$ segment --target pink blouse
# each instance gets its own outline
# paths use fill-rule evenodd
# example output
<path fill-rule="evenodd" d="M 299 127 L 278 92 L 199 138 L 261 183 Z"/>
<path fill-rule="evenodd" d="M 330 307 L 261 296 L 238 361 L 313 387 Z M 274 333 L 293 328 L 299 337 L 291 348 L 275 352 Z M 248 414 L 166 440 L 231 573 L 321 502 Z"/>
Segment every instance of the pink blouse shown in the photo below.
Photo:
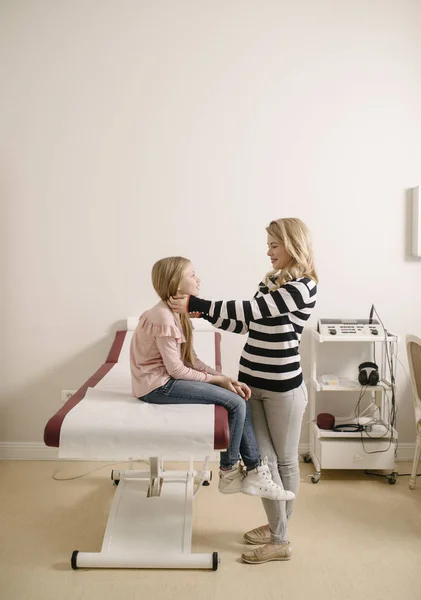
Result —
<path fill-rule="evenodd" d="M 134 396 L 139 398 L 165 384 L 170 378 L 196 381 L 209 382 L 211 375 L 221 375 L 217 371 L 200 361 L 194 352 L 194 368 L 186 367 L 181 358 L 181 345 L 185 340 L 183 334 L 179 316 L 171 311 L 164 302 L 160 301 L 154 307 L 142 314 L 132 338 L 130 349 L 130 364 L 132 379 L 132 391 Z"/>

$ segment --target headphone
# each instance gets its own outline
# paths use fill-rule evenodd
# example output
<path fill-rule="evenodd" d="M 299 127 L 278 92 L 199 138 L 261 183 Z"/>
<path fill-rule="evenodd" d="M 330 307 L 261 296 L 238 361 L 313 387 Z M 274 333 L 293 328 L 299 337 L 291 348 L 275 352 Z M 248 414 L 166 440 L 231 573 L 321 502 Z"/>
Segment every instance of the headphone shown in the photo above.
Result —
<path fill-rule="evenodd" d="M 350 433 L 365 431 L 366 427 L 363 425 L 356 423 L 342 423 L 344 424 L 340 424 L 333 427 L 333 431 L 338 432 L 352 432 Z"/>
<path fill-rule="evenodd" d="M 359 372 L 358 375 L 358 381 L 362 386 L 369 385 L 374 386 L 378 384 L 380 379 L 378 370 L 378 366 L 372 362 L 362 362 L 358 367 Z"/>

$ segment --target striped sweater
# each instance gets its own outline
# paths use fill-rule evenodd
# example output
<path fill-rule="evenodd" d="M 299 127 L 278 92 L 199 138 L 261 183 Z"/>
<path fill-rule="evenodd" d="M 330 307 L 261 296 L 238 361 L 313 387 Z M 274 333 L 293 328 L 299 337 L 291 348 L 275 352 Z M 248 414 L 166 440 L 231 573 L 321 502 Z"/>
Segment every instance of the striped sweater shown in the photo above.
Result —
<path fill-rule="evenodd" d="M 241 356 L 239 370 L 239 381 L 256 388 L 278 392 L 285 392 L 299 387 L 303 380 L 299 351 L 299 347 L 302 331 L 316 303 L 317 287 L 315 282 L 307 276 L 289 281 L 278 289 L 272 281 L 268 286 L 261 282 L 258 291 L 251 301 L 210 301 L 190 296 L 188 308 L 189 312 L 200 312 L 204 318 L 218 328 L 240 334 L 249 334 Z"/>

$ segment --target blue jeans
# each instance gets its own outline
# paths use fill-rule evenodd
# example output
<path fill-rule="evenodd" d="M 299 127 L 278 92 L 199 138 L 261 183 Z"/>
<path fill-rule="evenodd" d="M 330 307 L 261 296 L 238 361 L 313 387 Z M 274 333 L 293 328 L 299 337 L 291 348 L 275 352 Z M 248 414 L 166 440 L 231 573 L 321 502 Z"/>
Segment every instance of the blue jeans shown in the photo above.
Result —
<path fill-rule="evenodd" d="M 227 469 L 231 468 L 241 457 L 248 470 L 255 468 L 259 464 L 260 456 L 251 420 L 251 406 L 237 394 L 219 386 L 209 383 L 177 379 L 170 379 L 166 384 L 156 389 L 139 399 L 146 402 L 157 404 L 212 404 L 222 406 L 227 409 L 230 435 L 230 443 L 228 449 L 220 454 L 220 467 Z"/>

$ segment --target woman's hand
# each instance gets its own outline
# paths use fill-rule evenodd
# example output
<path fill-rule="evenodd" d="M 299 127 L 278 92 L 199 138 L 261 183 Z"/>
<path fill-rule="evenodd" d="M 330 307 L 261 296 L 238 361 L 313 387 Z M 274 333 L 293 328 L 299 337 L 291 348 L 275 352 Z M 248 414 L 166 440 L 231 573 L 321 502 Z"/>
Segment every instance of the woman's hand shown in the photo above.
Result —
<path fill-rule="evenodd" d="M 233 382 L 233 385 L 236 390 L 236 393 L 242 397 L 247 401 L 249 399 L 251 395 L 251 391 L 249 387 L 244 383 L 236 381 L 237 382 Z"/>
<path fill-rule="evenodd" d="M 188 311 L 188 301 L 189 295 L 177 295 L 179 296 L 170 297 L 167 303 L 170 309 L 174 312 L 181 314 L 186 314 Z"/>

